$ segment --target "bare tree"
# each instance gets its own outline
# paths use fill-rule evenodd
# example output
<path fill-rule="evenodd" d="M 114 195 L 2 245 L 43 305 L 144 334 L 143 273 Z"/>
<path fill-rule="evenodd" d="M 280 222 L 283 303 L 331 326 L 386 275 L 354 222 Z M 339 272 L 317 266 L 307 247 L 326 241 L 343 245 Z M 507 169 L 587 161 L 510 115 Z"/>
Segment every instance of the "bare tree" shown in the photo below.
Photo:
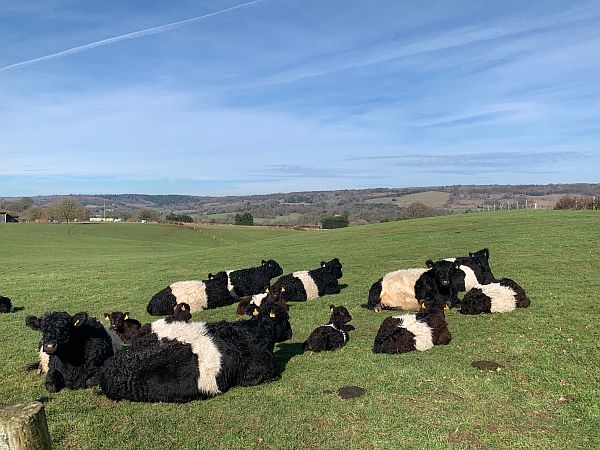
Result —
<path fill-rule="evenodd" d="M 56 218 L 60 221 L 64 221 L 68 223 L 79 217 L 80 212 L 78 203 L 74 199 L 70 198 L 66 198 L 61 201 L 55 205 L 54 210 L 54 214 Z"/>

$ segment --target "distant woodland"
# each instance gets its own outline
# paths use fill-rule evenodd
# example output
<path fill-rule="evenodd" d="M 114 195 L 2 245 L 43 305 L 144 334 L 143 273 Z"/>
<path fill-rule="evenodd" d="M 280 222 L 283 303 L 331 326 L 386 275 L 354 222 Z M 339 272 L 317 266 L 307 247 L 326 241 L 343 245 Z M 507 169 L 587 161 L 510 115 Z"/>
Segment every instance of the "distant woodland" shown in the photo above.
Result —
<path fill-rule="evenodd" d="M 346 217 L 351 225 L 406 219 L 435 215 L 522 208 L 550 208 L 574 205 L 578 208 L 596 209 L 600 195 L 600 184 L 574 184 L 522 185 L 461 185 L 390 189 L 386 188 L 349 190 L 297 192 L 260 195 L 215 197 L 211 196 L 124 194 L 52 196 L 44 196 L 17 198 L 0 198 L 0 210 L 19 216 L 20 221 L 48 221 L 85 220 L 96 217 L 136 221 L 140 220 L 157 221 L 181 217 L 200 223 L 234 223 L 243 214 L 249 214 L 253 219 L 254 225 L 319 226 L 324 218 Z M 65 217 L 65 211 L 72 215 Z"/>

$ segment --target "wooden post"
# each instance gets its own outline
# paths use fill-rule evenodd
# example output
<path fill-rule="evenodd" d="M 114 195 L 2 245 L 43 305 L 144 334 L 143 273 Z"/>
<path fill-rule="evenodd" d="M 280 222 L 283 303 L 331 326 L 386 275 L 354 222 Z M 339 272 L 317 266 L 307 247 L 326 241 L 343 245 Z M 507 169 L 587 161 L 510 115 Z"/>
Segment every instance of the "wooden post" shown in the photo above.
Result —
<path fill-rule="evenodd" d="M 39 402 L 28 402 L 0 408 L 0 450 L 42 450 L 51 449 L 51 441 L 49 436 L 44 408 L 43 404 Z"/>

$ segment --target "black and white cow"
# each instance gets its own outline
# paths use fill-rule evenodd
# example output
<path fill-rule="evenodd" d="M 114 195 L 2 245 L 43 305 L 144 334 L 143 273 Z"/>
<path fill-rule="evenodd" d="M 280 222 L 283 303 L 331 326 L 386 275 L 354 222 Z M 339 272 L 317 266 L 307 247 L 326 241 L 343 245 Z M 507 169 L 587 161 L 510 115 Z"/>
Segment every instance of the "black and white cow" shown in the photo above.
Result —
<path fill-rule="evenodd" d="M 275 260 L 262 260 L 261 265 L 257 267 L 227 271 L 228 281 L 228 288 L 233 297 L 245 297 L 263 293 L 265 289 L 269 287 L 271 279 L 279 276 L 283 274 L 283 270 Z"/>
<path fill-rule="evenodd" d="M 176 305 L 183 302 L 189 304 L 192 313 L 198 311 L 205 309 L 211 309 L 233 304 L 237 301 L 231 294 L 228 288 L 228 278 L 226 272 L 220 272 L 213 276 L 212 273 L 208 280 L 196 280 L 180 281 L 173 283 L 164 289 L 154 295 L 147 306 L 147 312 L 154 316 L 169 315 L 173 314 Z"/>
<path fill-rule="evenodd" d="M 90 318 L 84 311 L 71 316 L 66 312 L 50 312 L 39 318 L 32 315 L 26 317 L 26 325 L 31 328 L 42 332 L 41 350 L 50 357 L 46 358 L 40 358 L 39 369 L 41 373 L 46 373 L 45 386 L 48 391 L 57 392 L 64 388 L 75 389 L 85 388 L 96 384 L 98 372 L 104 362 L 122 347 L 122 343 L 112 330 L 106 328 L 94 318 Z"/>
<path fill-rule="evenodd" d="M 525 308 L 530 306 L 530 301 L 523 288 L 511 279 L 503 278 L 496 282 L 477 286 L 466 293 L 461 302 L 460 309 L 460 313 L 468 315 L 474 315 L 484 313 L 510 312 L 517 308 Z"/>
<path fill-rule="evenodd" d="M 436 345 L 445 345 L 450 343 L 452 337 L 447 325 L 443 311 L 449 307 L 445 302 L 429 301 L 422 302 L 422 309 L 417 313 L 388 317 L 382 323 L 375 338 L 373 353 L 383 353 L 394 354 L 415 351 L 425 351 Z"/>
<path fill-rule="evenodd" d="M 4 296 L 0 296 L 0 313 L 8 313 L 12 311 L 12 303 L 10 299 L 10 298 Z"/>
<path fill-rule="evenodd" d="M 399 310 L 418 309 L 419 305 L 418 301 L 415 295 L 415 285 L 417 281 L 428 269 L 426 268 L 414 268 L 410 269 L 403 269 L 387 273 L 384 277 L 381 278 L 371 286 L 366 307 L 379 312 L 383 309 Z"/>
<path fill-rule="evenodd" d="M 341 291 L 338 281 L 343 275 L 342 270 L 342 265 L 337 257 L 328 262 L 322 261 L 320 267 L 312 270 L 295 272 L 284 276 L 280 278 L 274 283 L 273 287 L 285 287 L 284 298 L 286 302 L 293 301 L 303 301 L 315 299 L 327 294 L 339 294 Z"/>
<path fill-rule="evenodd" d="M 464 273 L 464 277 L 459 274 L 454 281 L 459 291 L 468 291 L 479 285 L 492 283 L 496 281 L 489 264 L 489 250 L 485 248 L 473 253 L 469 253 L 469 256 L 465 256 L 453 258 L 446 258 L 445 260 L 457 263 L 460 270 Z"/>
<path fill-rule="evenodd" d="M 348 342 L 349 338 L 345 325 L 350 322 L 352 318 L 346 307 L 330 305 L 330 319 L 328 323 L 313 330 L 303 345 L 303 350 L 310 350 L 316 352 L 335 350 L 342 347 Z"/>
<path fill-rule="evenodd" d="M 291 338 L 292 332 L 287 311 L 276 304 L 266 303 L 256 310 L 250 319 L 236 322 L 223 322 L 211 323 L 197 322 L 185 323 L 176 321 L 169 323 L 162 319 L 151 324 L 151 333 L 137 340 L 131 345 L 108 360 L 103 367 L 100 376 L 100 386 L 107 397 L 117 401 L 123 399 L 142 402 L 184 402 L 211 397 L 227 391 L 234 386 L 250 386 L 278 379 L 275 368 L 274 344 Z"/>

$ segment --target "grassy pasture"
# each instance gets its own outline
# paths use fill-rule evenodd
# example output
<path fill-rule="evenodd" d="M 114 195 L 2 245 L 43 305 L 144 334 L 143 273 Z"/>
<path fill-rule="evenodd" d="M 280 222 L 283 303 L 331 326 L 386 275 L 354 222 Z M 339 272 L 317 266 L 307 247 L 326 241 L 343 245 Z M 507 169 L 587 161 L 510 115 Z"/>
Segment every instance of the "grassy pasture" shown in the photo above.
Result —
<path fill-rule="evenodd" d="M 600 315 L 596 306 L 600 283 L 600 216 L 593 212 L 512 211 L 440 217 L 313 232 L 210 226 L 199 231 L 148 224 L 55 225 L 11 224 L 0 226 L 0 292 L 25 310 L 0 316 L 0 405 L 32 399 L 44 401 L 55 448 L 290 448 L 597 448 L 600 437 Z M 24 366 L 35 359 L 39 335 L 24 326 L 24 316 L 56 309 L 74 313 L 83 309 L 95 316 L 114 309 L 128 310 L 142 322 L 151 320 L 144 310 L 150 296 L 174 280 L 199 278 L 217 270 L 251 266 L 269 257 L 278 260 L 286 273 L 316 267 L 320 261 L 338 256 L 344 265 L 343 293 L 290 307 L 294 337 L 276 349 L 282 376 L 278 382 L 250 388 L 236 388 L 213 399 L 180 405 L 113 403 L 92 389 L 49 394 L 38 374 L 24 372 Z M 375 333 L 387 312 L 379 315 L 363 308 L 370 285 L 384 273 L 397 268 L 422 266 L 426 259 L 460 255 L 488 246 L 494 275 L 512 277 L 528 291 L 533 306 L 512 313 L 466 317 L 451 310 L 446 316 L 454 338 L 450 345 L 398 356 L 374 355 L 370 351 Z M 327 321 L 329 303 L 347 305 L 353 317 L 349 343 L 337 353 L 299 355 L 299 345 L 314 327 Z M 235 320 L 235 305 L 195 314 L 195 320 Z M 348 384 L 362 386 L 367 392 L 360 398 L 342 401 L 335 392 Z M 470 366 L 472 360 L 493 360 L 504 366 L 500 372 L 482 373 Z"/>

